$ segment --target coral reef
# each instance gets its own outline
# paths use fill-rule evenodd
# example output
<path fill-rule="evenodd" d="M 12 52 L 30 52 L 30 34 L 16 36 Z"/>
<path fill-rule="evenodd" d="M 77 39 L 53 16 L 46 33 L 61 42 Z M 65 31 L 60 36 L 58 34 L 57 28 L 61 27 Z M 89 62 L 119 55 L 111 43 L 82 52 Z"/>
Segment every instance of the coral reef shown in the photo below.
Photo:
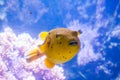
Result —
<path fill-rule="evenodd" d="M 0 43 L 0 80 L 65 80 L 64 72 L 63 68 L 56 65 L 53 69 L 49 69 L 45 67 L 44 62 L 44 60 L 45 56 L 42 57 L 30 63 L 28 63 L 26 62 L 26 58 L 24 57 L 29 49 L 33 48 L 35 46 L 39 44 L 37 43 L 41 43 L 40 39 L 32 39 L 32 38 L 29 34 L 25 33 L 24 33 L 17 35 L 13 32 L 11 28 L 6 28 L 3 30 L 5 31 L 0 33 L 0 40 L 1 38 Z"/>

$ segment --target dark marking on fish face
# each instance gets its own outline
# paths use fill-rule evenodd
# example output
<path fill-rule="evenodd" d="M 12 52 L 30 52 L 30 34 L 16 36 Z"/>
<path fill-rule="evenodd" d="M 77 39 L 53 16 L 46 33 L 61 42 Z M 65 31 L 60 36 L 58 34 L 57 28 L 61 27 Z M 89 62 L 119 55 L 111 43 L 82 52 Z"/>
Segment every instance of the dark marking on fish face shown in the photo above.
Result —
<path fill-rule="evenodd" d="M 55 37 L 59 40 L 61 40 L 63 35 L 61 34 L 56 34 Z"/>
<path fill-rule="evenodd" d="M 78 45 L 78 42 L 76 41 L 71 41 L 70 40 L 69 45 L 73 46 Z"/>
<path fill-rule="evenodd" d="M 56 38 L 60 37 L 59 36 L 59 34 L 56 34 Z"/>
<path fill-rule="evenodd" d="M 52 34 L 50 33 L 49 31 L 48 35 Z"/>
<path fill-rule="evenodd" d="M 78 32 L 77 31 L 73 31 L 72 34 L 73 36 L 77 36 L 78 34 Z"/>

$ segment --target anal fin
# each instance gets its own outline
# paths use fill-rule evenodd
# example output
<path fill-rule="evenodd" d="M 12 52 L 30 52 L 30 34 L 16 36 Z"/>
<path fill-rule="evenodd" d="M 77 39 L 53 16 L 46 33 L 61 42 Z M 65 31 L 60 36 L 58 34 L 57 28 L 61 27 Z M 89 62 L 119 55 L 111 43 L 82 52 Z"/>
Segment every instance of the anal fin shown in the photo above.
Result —
<path fill-rule="evenodd" d="M 52 68 L 56 65 L 55 64 L 48 60 L 50 59 L 46 58 L 45 60 L 45 64 L 47 68 Z"/>

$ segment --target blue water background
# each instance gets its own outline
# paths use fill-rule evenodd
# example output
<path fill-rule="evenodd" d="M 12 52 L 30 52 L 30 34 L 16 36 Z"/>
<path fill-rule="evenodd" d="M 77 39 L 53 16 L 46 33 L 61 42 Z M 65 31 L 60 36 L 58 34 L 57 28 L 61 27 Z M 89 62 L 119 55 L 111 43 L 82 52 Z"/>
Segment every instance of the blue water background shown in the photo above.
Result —
<path fill-rule="evenodd" d="M 35 5 L 29 4 L 28 5 L 24 3 L 24 0 L 2 0 L 0 1 L 5 3 L 2 5 L 0 5 L 0 13 L 4 13 L 3 10 L 7 7 L 9 8 L 5 11 L 6 17 L 6 19 L 2 20 L 0 18 L 0 31 L 4 31 L 3 30 L 5 27 L 5 25 L 9 25 L 17 35 L 18 34 L 25 32 L 29 33 L 33 38 L 37 38 L 39 33 L 42 31 L 48 31 L 55 28 L 63 27 L 67 27 L 67 26 L 71 21 L 75 20 L 79 20 L 80 23 L 84 24 L 88 24 L 88 23 L 94 28 L 95 28 L 96 20 L 97 19 L 93 18 L 90 17 L 95 15 L 96 7 L 97 4 L 94 4 L 86 9 L 87 13 L 90 16 L 87 19 L 82 16 L 80 16 L 78 10 L 77 12 L 77 7 L 80 5 L 84 6 L 83 5 L 85 4 L 86 0 L 81 0 L 80 2 L 82 3 L 76 3 L 80 0 L 51 0 L 41 0 L 42 3 L 35 3 Z M 66 75 L 68 80 L 114 80 L 120 73 L 120 45 L 117 46 L 112 48 L 113 49 L 109 49 L 108 46 L 110 43 L 111 42 L 115 42 L 120 43 L 120 39 L 115 37 L 112 37 L 108 43 L 107 41 L 104 45 L 107 47 L 100 52 L 103 56 L 104 57 L 106 58 L 105 61 L 101 60 L 96 60 L 98 61 L 91 62 L 85 65 L 78 66 L 77 61 L 77 56 L 67 63 L 63 64 L 64 69 L 65 71 L 65 75 Z M 105 10 L 101 13 L 103 17 L 101 20 L 107 19 L 111 17 L 112 21 L 110 22 L 109 23 L 107 27 L 102 27 L 99 29 L 99 33 L 101 34 L 105 34 L 108 31 L 112 30 L 116 25 L 120 25 L 120 17 L 118 17 L 114 16 L 114 15 L 116 8 L 116 7 L 120 2 L 119 0 L 105 0 L 103 6 L 105 6 Z M 111 70 L 111 74 L 109 75 L 105 73 L 105 72 L 101 70 L 98 74 L 94 73 L 96 72 L 96 67 L 106 63 L 107 61 L 111 61 L 113 63 L 118 65 L 116 67 L 107 65 L 106 67 Z M 99 40 L 101 42 L 108 38 L 108 36 L 100 35 L 102 36 L 97 37 Z M 119 6 L 117 10 L 117 15 L 120 15 L 120 4 Z M 83 73 L 86 77 L 85 78 L 79 74 L 79 71 Z M 101 47 L 94 46 L 94 50 L 95 49 L 97 53 L 97 50 Z M 10 8 L 7 6 L 11 4 L 13 4 L 13 7 L 15 8 Z M 66 18 L 66 15 L 69 14 L 72 16 L 70 18 Z M 43 14 L 38 12 L 40 11 L 38 10 L 43 10 Z M 23 19 L 20 19 L 20 15 L 22 15 Z M 14 4 L 11 2 L 14 2 L 18 4 Z M 76 66 L 71 66 L 71 64 L 73 64 Z M 74 73 L 71 75 L 67 73 L 69 73 Z M 30 0 L 26 0 L 26 1 L 30 2 Z M 92 0 L 88 0 L 91 2 L 92 2 Z M 68 4 L 70 6 L 65 6 Z M 108 54 L 103 54 L 105 53 L 110 53 Z M 94 1 L 97 2 L 97 0 Z"/>

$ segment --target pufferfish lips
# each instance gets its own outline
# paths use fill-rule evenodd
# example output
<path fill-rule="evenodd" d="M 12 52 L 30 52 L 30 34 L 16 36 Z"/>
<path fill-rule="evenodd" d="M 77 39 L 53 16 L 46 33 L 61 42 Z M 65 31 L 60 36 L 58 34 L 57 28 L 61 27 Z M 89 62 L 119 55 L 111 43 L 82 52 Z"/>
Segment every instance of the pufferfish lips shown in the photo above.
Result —
<path fill-rule="evenodd" d="M 74 40 L 72 41 L 70 41 L 69 44 L 70 45 L 74 46 L 79 44 L 78 43 L 78 42 Z"/>

